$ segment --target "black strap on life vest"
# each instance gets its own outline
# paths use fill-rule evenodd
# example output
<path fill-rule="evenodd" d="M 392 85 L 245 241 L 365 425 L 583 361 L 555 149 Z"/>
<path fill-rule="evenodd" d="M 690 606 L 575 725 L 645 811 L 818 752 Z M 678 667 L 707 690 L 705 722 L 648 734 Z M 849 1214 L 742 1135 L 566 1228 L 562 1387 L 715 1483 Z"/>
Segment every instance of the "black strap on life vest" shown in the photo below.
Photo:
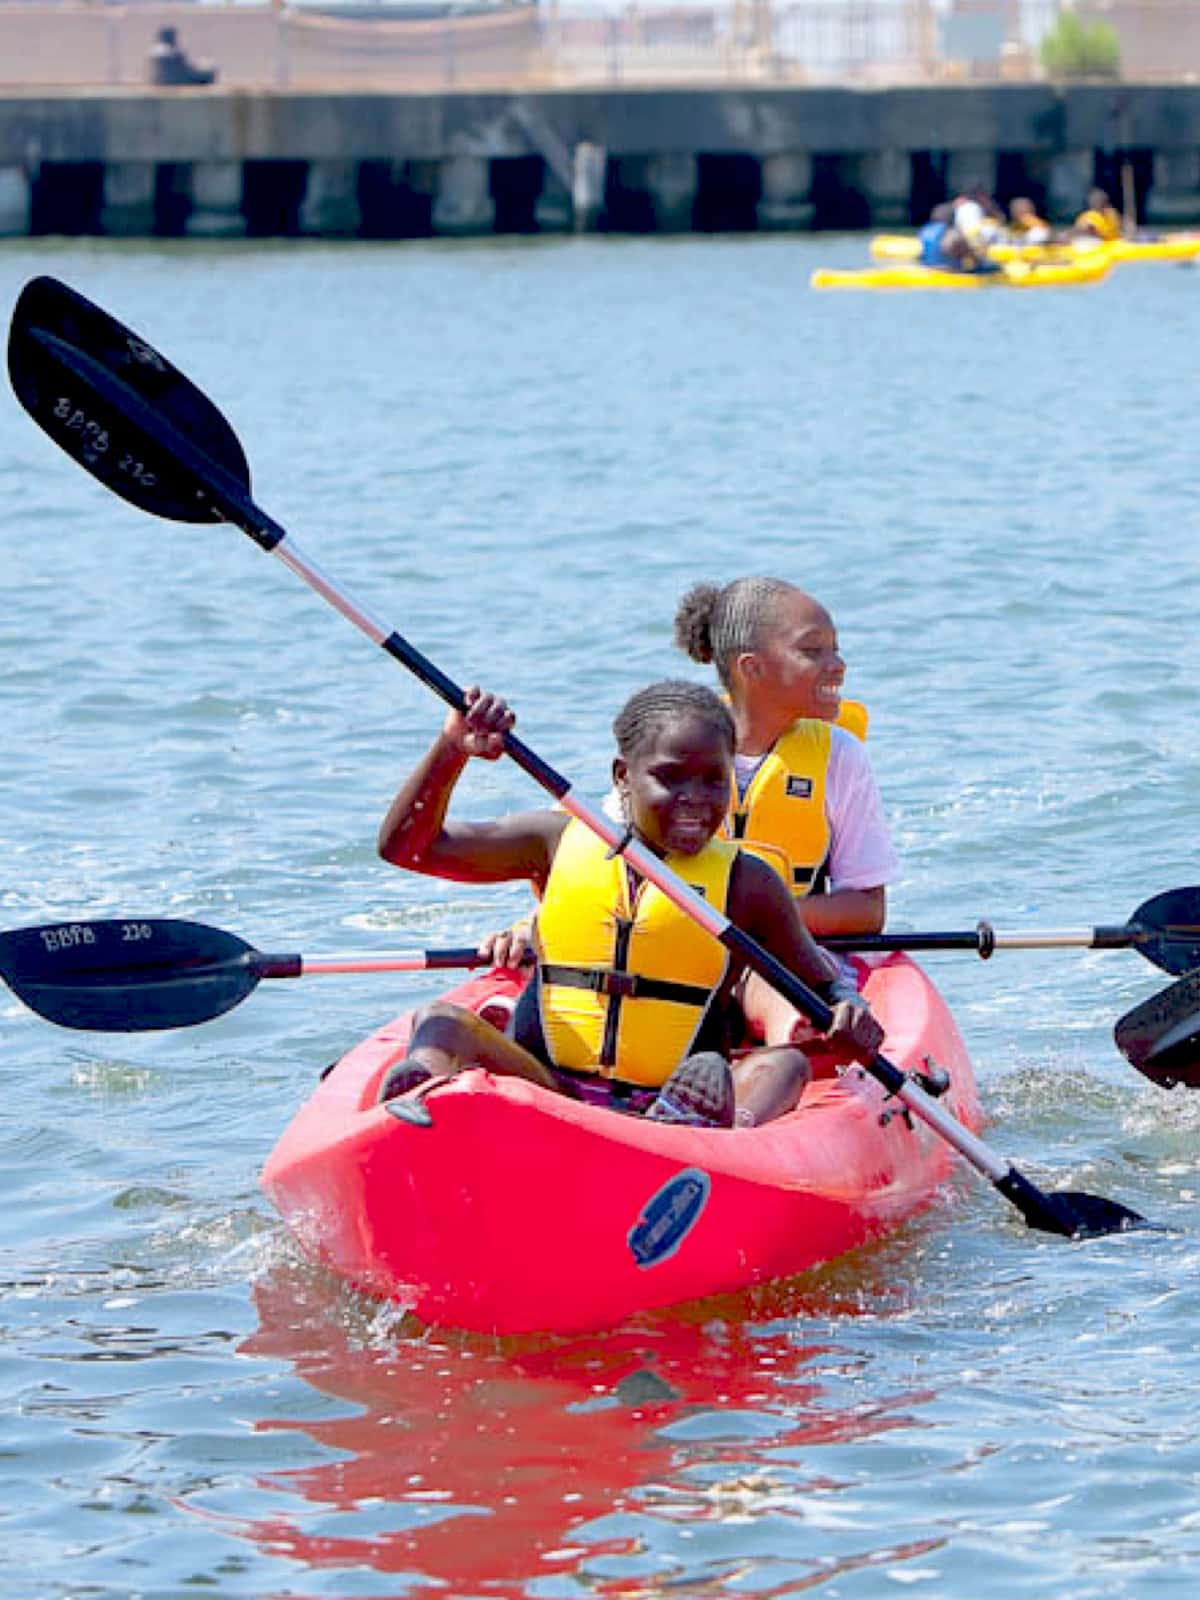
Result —
<path fill-rule="evenodd" d="M 616 999 L 648 999 L 700 1007 L 707 1005 L 712 995 L 711 988 L 679 983 L 622 971 L 545 963 L 539 968 L 543 983 L 580 988 Z"/>
<path fill-rule="evenodd" d="M 792 868 L 793 888 L 804 889 L 809 893 L 822 893 L 829 878 L 824 860 L 818 867 L 796 866 Z M 745 841 L 748 822 L 748 812 L 736 811 L 729 817 L 730 836 L 736 841 Z M 749 841 L 752 849 L 754 841 Z"/>

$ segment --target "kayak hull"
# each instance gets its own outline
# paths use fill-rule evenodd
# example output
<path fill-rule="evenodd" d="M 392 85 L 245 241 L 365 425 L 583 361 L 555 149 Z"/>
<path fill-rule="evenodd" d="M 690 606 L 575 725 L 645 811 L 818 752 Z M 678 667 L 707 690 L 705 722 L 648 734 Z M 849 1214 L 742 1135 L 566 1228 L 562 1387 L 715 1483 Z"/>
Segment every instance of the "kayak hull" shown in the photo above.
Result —
<path fill-rule="evenodd" d="M 364 1293 L 401 1303 L 427 1323 L 493 1333 L 584 1331 L 613 1326 L 640 1310 L 708 1297 L 799 1273 L 887 1233 L 929 1204 L 958 1159 L 940 1136 L 906 1115 L 860 1067 L 810 1085 L 796 1111 L 762 1128 L 731 1131 L 670 1126 L 584 1105 L 522 1081 L 471 1069 L 426 1097 L 434 1125 L 426 1129 L 396 1119 L 374 1101 L 382 1075 L 403 1054 L 410 1020 L 403 1017 L 359 1044 L 337 1063 L 283 1134 L 263 1169 L 262 1185 L 305 1252 Z M 979 1125 L 979 1109 L 970 1061 L 953 1019 L 931 983 L 909 958 L 895 954 L 872 961 L 864 990 L 888 1030 L 887 1055 L 901 1067 L 918 1068 L 930 1057 L 950 1074 L 952 1087 L 944 1103 L 971 1129 Z M 513 976 L 496 972 L 462 985 L 450 998 L 476 1007 L 497 993 L 516 993 Z"/>
<path fill-rule="evenodd" d="M 1085 255 L 1065 260 L 1004 262 L 1000 271 L 985 273 L 963 272 L 927 267 L 914 262 L 897 261 L 859 269 L 819 269 L 811 275 L 810 284 L 814 289 L 987 291 L 1007 288 L 1028 289 L 1082 285 L 1099 281 L 1111 270 L 1112 260 L 1107 250 L 1094 250 Z"/>
<path fill-rule="evenodd" d="M 1200 255 L 1200 233 L 1180 233 L 1151 238 L 1129 238 L 1106 244 L 1081 239 L 1039 244 L 998 243 L 989 247 L 989 256 L 999 262 L 1022 260 L 1033 262 L 1051 262 L 1085 258 L 1103 249 L 1113 263 L 1162 261 L 1175 262 L 1192 260 Z M 881 234 L 871 237 L 870 252 L 874 260 L 884 262 L 916 262 L 920 252 L 919 242 L 914 236 Z"/>

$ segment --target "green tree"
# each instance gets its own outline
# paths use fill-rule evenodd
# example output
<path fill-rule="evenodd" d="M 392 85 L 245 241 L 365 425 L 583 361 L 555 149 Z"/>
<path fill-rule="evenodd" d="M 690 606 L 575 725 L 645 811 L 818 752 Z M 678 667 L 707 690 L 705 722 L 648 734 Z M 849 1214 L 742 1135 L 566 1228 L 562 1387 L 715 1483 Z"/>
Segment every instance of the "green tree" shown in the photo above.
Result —
<path fill-rule="evenodd" d="M 1073 9 L 1067 8 L 1061 11 L 1056 22 L 1043 38 L 1040 48 L 1042 65 L 1050 76 L 1058 78 L 1118 78 L 1120 74 L 1120 43 L 1115 30 L 1103 21 L 1082 19 Z"/>

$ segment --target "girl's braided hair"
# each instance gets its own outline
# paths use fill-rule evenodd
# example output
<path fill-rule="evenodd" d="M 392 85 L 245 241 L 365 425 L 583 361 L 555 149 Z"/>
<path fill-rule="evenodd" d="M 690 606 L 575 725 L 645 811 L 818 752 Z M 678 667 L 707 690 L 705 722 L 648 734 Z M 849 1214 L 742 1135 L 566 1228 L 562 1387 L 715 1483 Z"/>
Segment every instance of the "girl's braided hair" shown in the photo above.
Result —
<path fill-rule="evenodd" d="M 674 635 L 676 644 L 695 661 L 715 664 L 720 680 L 727 690 L 733 690 L 732 667 L 738 656 L 761 647 L 764 625 L 768 623 L 777 601 L 786 594 L 797 592 L 794 585 L 776 578 L 750 576 L 737 579 L 722 588 L 706 583 L 697 584 L 682 597 L 675 616 Z"/>
<path fill-rule="evenodd" d="M 633 694 L 613 720 L 613 733 L 620 756 L 628 761 L 666 726 L 685 716 L 694 717 L 708 724 L 715 740 L 723 744 L 732 755 L 735 743 L 735 732 L 732 717 L 723 702 L 707 687 L 683 680 L 666 680 L 652 684 Z"/>

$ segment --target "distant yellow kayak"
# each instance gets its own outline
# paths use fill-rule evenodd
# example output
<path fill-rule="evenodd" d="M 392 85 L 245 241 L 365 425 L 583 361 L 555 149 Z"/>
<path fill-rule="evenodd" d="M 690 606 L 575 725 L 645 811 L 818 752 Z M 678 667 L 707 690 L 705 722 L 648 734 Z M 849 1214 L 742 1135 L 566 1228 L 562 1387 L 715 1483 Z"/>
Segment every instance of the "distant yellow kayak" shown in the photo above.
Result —
<path fill-rule="evenodd" d="M 991 247 L 989 254 L 996 260 L 1059 261 L 1073 259 L 1077 251 L 1070 242 L 1059 244 L 998 244 Z M 888 262 L 916 263 L 920 253 L 920 242 L 914 235 L 874 235 L 869 246 L 873 260 Z M 1095 246 L 1084 246 L 1089 254 Z"/>
<path fill-rule="evenodd" d="M 1003 263 L 1000 271 L 987 273 L 962 272 L 925 267 L 913 262 L 899 262 L 860 269 L 826 269 L 814 271 L 809 281 L 813 289 L 932 289 L 977 290 L 999 288 L 1037 288 L 1085 284 L 1098 281 L 1107 275 L 1113 263 L 1107 250 L 1094 250 L 1079 259 L 1040 262 L 1014 261 Z"/>
<path fill-rule="evenodd" d="M 918 259 L 921 246 L 916 236 L 881 234 L 872 236 L 870 243 L 870 253 L 873 260 L 889 262 L 913 262 Z"/>
<path fill-rule="evenodd" d="M 1122 239 L 1107 245 L 1084 239 L 1042 244 L 999 243 L 990 247 L 989 256 L 999 262 L 1019 260 L 1046 262 L 1078 259 L 1106 249 L 1114 262 L 1147 261 L 1184 261 L 1200 257 L 1200 233 L 1179 233 L 1155 237 Z M 920 248 L 916 236 L 883 234 L 872 237 L 870 249 L 873 260 L 891 262 L 916 262 Z"/>
<path fill-rule="evenodd" d="M 1187 261 L 1200 256 L 1200 234 L 1181 233 L 1153 238 L 1125 238 L 1104 245 L 1098 241 L 1077 240 L 1064 246 L 1075 259 L 1101 250 L 1106 252 L 1113 263 L 1140 261 Z M 1040 249 L 1048 254 L 1062 251 L 1063 246 L 1046 245 L 1038 247 L 1013 245 L 1008 246 L 998 245 L 991 252 L 996 260 L 1004 259 L 1000 252 L 1009 249 L 1024 254 L 1027 260 L 1030 249 Z"/>

